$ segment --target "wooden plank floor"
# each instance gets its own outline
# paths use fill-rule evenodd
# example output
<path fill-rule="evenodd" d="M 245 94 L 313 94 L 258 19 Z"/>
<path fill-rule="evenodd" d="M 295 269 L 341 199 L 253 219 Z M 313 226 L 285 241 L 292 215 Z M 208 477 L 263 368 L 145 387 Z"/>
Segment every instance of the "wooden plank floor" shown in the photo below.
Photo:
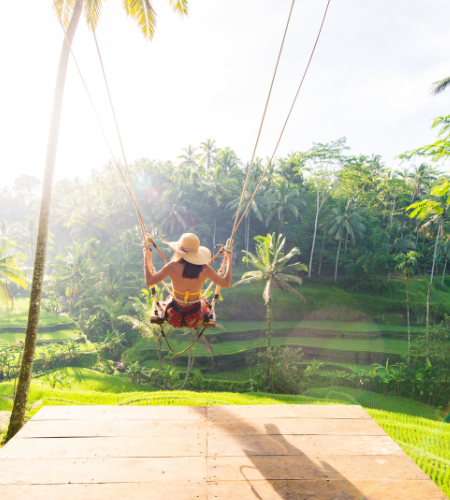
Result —
<path fill-rule="evenodd" d="M 29 497 L 35 500 L 127 500 L 149 498 L 153 500 L 259 499 L 270 500 L 401 500 L 405 499 L 448 500 L 442 492 L 360 406 L 276 405 L 266 406 L 181 407 L 171 406 L 72 406 L 43 407 L 0 452 L 0 499 L 17 500 Z"/>

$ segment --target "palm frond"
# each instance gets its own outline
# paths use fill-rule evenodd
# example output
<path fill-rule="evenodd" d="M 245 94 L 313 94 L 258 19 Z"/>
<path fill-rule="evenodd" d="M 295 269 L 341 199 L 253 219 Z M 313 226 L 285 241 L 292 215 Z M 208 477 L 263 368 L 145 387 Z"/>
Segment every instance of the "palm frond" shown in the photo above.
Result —
<path fill-rule="evenodd" d="M 303 282 L 301 277 L 291 275 L 283 273 L 277 273 L 277 278 L 282 280 L 284 281 L 293 282 L 301 285 L 302 283 Z"/>
<path fill-rule="evenodd" d="M 100 17 L 103 4 L 103 0 L 84 0 L 84 14 L 88 27 L 90 31 L 95 31 L 97 27 L 98 23 Z"/>
<path fill-rule="evenodd" d="M 52 6 L 58 20 L 59 21 L 60 18 L 63 25 L 66 30 L 73 14 L 73 10 L 76 0 L 55 0 Z"/>
<path fill-rule="evenodd" d="M 233 287 L 238 286 L 246 285 L 248 284 L 255 283 L 261 281 L 261 278 L 257 277 L 251 277 L 253 278 L 249 278 L 243 279 L 233 284 Z"/>
<path fill-rule="evenodd" d="M 181 16 L 189 14 L 188 13 L 188 0 L 169 0 L 169 2 L 175 12 L 180 14 Z"/>
<path fill-rule="evenodd" d="M 5 308 L 6 307 L 10 304 L 12 308 L 14 303 L 13 301 L 13 297 L 6 283 L 2 283 L 0 280 L 0 302 L 4 304 Z"/>
<path fill-rule="evenodd" d="M 306 305 L 307 301 L 306 298 L 299 292 L 297 290 L 287 283 L 284 283 L 285 286 L 290 292 L 295 293 Z"/>
<path fill-rule="evenodd" d="M 432 88 L 431 95 L 437 95 L 445 90 L 450 84 L 450 77 L 448 77 L 441 80 L 434 82 Z"/>
<path fill-rule="evenodd" d="M 141 28 L 141 31 L 145 38 L 152 40 L 155 32 L 156 24 L 156 14 L 149 0 L 123 0 L 123 5 L 127 14 L 137 21 L 138 26 Z"/>

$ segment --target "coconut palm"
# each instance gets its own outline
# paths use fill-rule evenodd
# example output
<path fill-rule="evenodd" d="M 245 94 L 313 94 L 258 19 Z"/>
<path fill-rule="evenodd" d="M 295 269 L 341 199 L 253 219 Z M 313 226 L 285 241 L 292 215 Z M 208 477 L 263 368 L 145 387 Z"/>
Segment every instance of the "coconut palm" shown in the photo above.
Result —
<path fill-rule="evenodd" d="M 418 166 L 413 166 L 413 170 L 409 173 L 409 177 L 412 181 L 413 192 L 412 193 L 412 202 L 416 197 L 420 198 L 423 193 L 425 188 L 429 188 L 431 183 L 436 177 L 433 170 L 429 165 L 423 163 Z"/>
<path fill-rule="evenodd" d="M 404 253 L 416 250 L 416 245 L 414 241 L 414 236 L 406 234 L 404 233 L 407 231 L 407 227 L 395 221 L 394 221 L 390 227 L 389 238 L 389 246 L 390 254 L 397 256 L 400 252 Z M 389 264 L 389 271 L 388 282 L 390 281 L 391 273 L 391 267 Z"/>
<path fill-rule="evenodd" d="M 286 290 L 295 294 L 306 303 L 305 297 L 288 283 L 291 282 L 301 285 L 302 279 L 289 273 L 293 271 L 303 271 L 307 270 L 306 266 L 299 262 L 287 264 L 293 257 L 300 254 L 300 250 L 296 247 L 292 249 L 285 256 L 284 249 L 286 239 L 281 234 L 276 238 L 275 233 L 264 236 L 256 236 L 256 255 L 250 252 L 244 251 L 245 256 L 242 262 L 247 262 L 257 269 L 244 273 L 240 281 L 232 286 L 241 286 L 265 281 L 265 286 L 263 294 L 263 299 L 267 309 L 267 320 L 268 324 L 267 339 L 267 347 L 269 348 L 271 344 L 273 314 L 272 311 L 272 303 L 275 287 L 281 291 Z"/>
<path fill-rule="evenodd" d="M 158 218 L 162 229 L 167 231 L 172 235 L 174 235 L 178 228 L 185 229 L 187 225 L 183 217 L 186 214 L 187 210 L 183 200 L 181 192 L 176 193 L 173 191 L 165 191 L 158 205 Z"/>
<path fill-rule="evenodd" d="M 195 160 L 197 159 L 196 150 L 192 145 L 188 145 L 188 147 L 183 149 L 184 154 L 181 155 L 177 157 L 182 160 L 180 164 L 179 163 L 179 167 L 187 169 L 197 165 Z"/>
<path fill-rule="evenodd" d="M 250 229 L 252 212 L 260 222 L 263 218 L 262 214 L 264 191 L 260 189 L 252 201 L 245 217 L 245 239 L 246 251 L 249 251 Z M 246 208 L 254 192 L 257 183 L 252 179 L 250 179 L 246 191 L 244 192 L 242 207 Z M 227 204 L 227 208 L 231 209 L 236 213 L 240 203 L 241 195 L 239 195 Z M 241 215 L 243 210 L 241 207 Z"/>
<path fill-rule="evenodd" d="M 13 298 L 9 288 L 9 282 L 15 283 L 26 290 L 27 286 L 24 273 L 19 268 L 19 259 L 25 259 L 24 254 L 17 253 L 11 254 L 10 251 L 16 246 L 14 242 L 6 238 L 2 238 L 0 241 L 0 300 L 4 305 L 13 307 Z"/>
<path fill-rule="evenodd" d="M 209 138 L 205 141 L 201 143 L 200 148 L 202 151 L 202 153 L 198 154 L 199 166 L 203 166 L 206 165 L 206 170 L 209 170 L 211 166 L 214 162 L 215 157 L 218 151 L 218 150 L 215 146 L 215 141 Z"/>
<path fill-rule="evenodd" d="M 403 274 L 406 280 L 407 302 L 407 315 L 408 337 L 408 366 L 410 363 L 411 334 L 410 327 L 410 315 L 409 286 L 409 281 L 417 274 L 418 270 L 418 264 L 417 260 L 419 256 L 419 254 L 413 251 L 411 251 L 406 254 L 402 253 L 398 254 L 397 259 L 397 264 L 396 269 L 399 274 Z"/>
<path fill-rule="evenodd" d="M 354 202 L 353 200 L 349 200 L 346 204 L 344 210 L 341 210 L 335 207 L 332 211 L 334 215 L 329 224 L 332 226 L 330 230 L 331 237 L 339 240 L 338 248 L 336 256 L 335 275 L 335 281 L 337 280 L 337 276 L 340 252 L 342 240 L 345 235 L 345 254 L 347 250 L 348 239 L 350 238 L 351 242 L 355 244 L 355 235 L 361 236 L 365 229 L 363 222 L 363 219 L 359 213 L 359 208 L 353 206 Z"/>
<path fill-rule="evenodd" d="M 10 421 L 6 437 L 8 442 L 20 429 L 23 425 L 25 415 L 37 337 L 42 289 L 44 273 L 53 179 L 65 83 L 70 50 L 83 9 L 84 0 L 54 0 L 53 4 L 56 8 L 58 19 L 66 30 L 62 45 L 55 89 L 47 150 L 46 163 L 43 182 L 34 268 L 30 299 L 30 307 L 21 368 Z M 126 14 L 136 21 L 144 37 L 151 40 L 154 36 L 156 25 L 156 16 L 151 0 L 123 0 L 123 4 Z M 101 13 L 103 0 L 91 0 L 85 4 L 84 14 L 88 25 L 91 30 L 95 30 Z M 168 0 L 174 11 L 183 16 L 188 12 L 188 0 Z"/>
<path fill-rule="evenodd" d="M 219 207 L 224 199 L 229 197 L 236 189 L 237 185 L 237 179 L 229 175 L 224 167 L 217 165 L 214 169 L 206 173 L 201 182 L 200 187 L 200 191 L 204 192 L 207 198 L 212 198 L 216 206 Z M 216 228 L 216 217 L 214 218 L 213 241 L 213 247 L 215 246 Z"/>
<path fill-rule="evenodd" d="M 282 231 L 284 226 L 286 215 L 290 212 L 297 218 L 299 215 L 302 219 L 302 216 L 299 211 L 299 206 L 306 207 L 306 202 L 301 195 L 297 185 L 291 183 L 283 178 L 275 182 L 268 199 L 268 215 L 266 223 L 268 226 L 276 213 L 280 224 L 279 230 Z"/>
<path fill-rule="evenodd" d="M 220 150 L 215 158 L 215 164 L 221 166 L 224 172 L 231 174 L 235 172 L 240 162 L 236 154 L 231 148 L 228 147 Z"/>
<path fill-rule="evenodd" d="M 57 256 L 57 261 L 54 265 L 56 272 L 52 279 L 63 285 L 66 295 L 69 299 L 69 308 L 71 312 L 79 295 L 92 284 L 93 278 L 92 264 L 87 256 L 88 242 L 83 245 L 75 242 L 72 247 L 66 247 L 66 255 Z"/>

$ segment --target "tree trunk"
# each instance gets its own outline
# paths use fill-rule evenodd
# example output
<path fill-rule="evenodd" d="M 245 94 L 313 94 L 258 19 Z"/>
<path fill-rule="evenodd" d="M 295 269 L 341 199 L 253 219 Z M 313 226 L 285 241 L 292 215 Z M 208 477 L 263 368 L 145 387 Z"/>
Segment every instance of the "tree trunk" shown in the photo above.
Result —
<path fill-rule="evenodd" d="M 161 356 L 162 338 L 160 335 L 158 338 L 158 387 L 161 388 Z M 163 328 L 161 324 L 161 329 Z"/>
<path fill-rule="evenodd" d="M 428 286 L 427 294 L 426 315 L 426 353 L 428 359 L 429 353 L 429 303 L 430 299 L 431 281 Z"/>
<path fill-rule="evenodd" d="M 446 258 L 443 272 L 442 279 L 442 285 L 444 285 L 444 281 L 445 277 L 446 269 L 448 256 L 446 254 Z"/>
<path fill-rule="evenodd" d="M 339 262 L 339 258 L 340 250 L 342 239 L 339 239 L 339 243 L 338 248 L 336 260 L 335 271 L 335 283 L 337 280 L 338 266 Z"/>
<path fill-rule="evenodd" d="M 250 226 L 250 216 L 251 212 L 249 210 L 247 217 L 248 221 L 247 219 L 246 237 L 246 250 L 248 253 L 249 249 L 249 236 Z M 246 265 L 248 268 L 249 263 L 247 261 Z"/>
<path fill-rule="evenodd" d="M 433 259 L 431 276 L 430 283 L 430 287 L 431 285 L 433 280 L 435 264 L 437 249 L 440 233 L 440 227 L 438 227 L 437 232 Z"/>
<path fill-rule="evenodd" d="M 407 286 L 407 317 L 408 337 L 408 358 L 407 356 L 408 363 L 408 367 L 410 364 L 410 353 L 411 341 L 410 320 L 410 314 L 409 293 L 409 281 L 407 278 L 406 288 Z"/>
<path fill-rule="evenodd" d="M 318 223 L 318 218 L 320 210 L 319 195 L 319 190 L 317 193 L 317 207 L 315 221 L 314 231 L 312 247 L 311 252 L 309 265 L 308 272 L 308 278 L 312 277 L 311 276 L 312 264 L 315 245 L 316 236 Z"/>
<path fill-rule="evenodd" d="M 5 441 L 10 440 L 23 426 L 35 352 L 40 311 L 41 294 L 44 275 L 50 209 L 54 169 L 62 108 L 65 82 L 70 51 L 69 47 L 72 43 L 82 11 L 83 0 L 76 0 L 73 10 L 73 14 L 66 32 L 67 41 L 63 38 L 55 90 L 50 127 L 40 209 L 39 222 L 32 283 L 30 295 L 30 303 L 26 333 L 23 356 L 14 403 Z"/>
<path fill-rule="evenodd" d="M 319 265 L 318 274 L 320 277 L 321 273 L 321 263 L 322 263 L 324 247 L 326 238 L 324 233 L 322 244 L 319 260 Z"/>
<path fill-rule="evenodd" d="M 267 316 L 266 316 L 268 324 L 267 339 L 267 343 L 266 345 L 268 350 L 271 346 L 271 342 L 272 330 L 271 326 L 273 318 L 272 307 L 272 301 L 270 298 L 267 305 Z M 267 364 L 268 362 L 267 371 L 267 377 L 269 377 L 270 373 L 270 360 L 268 356 L 268 359 Z"/>

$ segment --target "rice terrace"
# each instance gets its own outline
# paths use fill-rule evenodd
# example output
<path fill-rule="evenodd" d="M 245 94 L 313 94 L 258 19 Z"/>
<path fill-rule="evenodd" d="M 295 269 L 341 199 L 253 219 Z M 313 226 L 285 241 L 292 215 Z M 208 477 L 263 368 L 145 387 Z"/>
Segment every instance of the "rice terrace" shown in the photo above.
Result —
<path fill-rule="evenodd" d="M 450 7 L 441 0 L 399 2 L 360 3 L 354 0 L 210 2 L 203 0 L 51 0 L 28 3 L 20 39 L 9 22 L 0 31 L 6 76 L 1 83 L 4 168 L 0 182 L 0 495 L 1 499 L 199 499 L 444 500 L 450 498 L 450 232 L 450 75 L 448 55 Z M 7 19 L 13 16 L 12 6 L 5 5 Z"/>

